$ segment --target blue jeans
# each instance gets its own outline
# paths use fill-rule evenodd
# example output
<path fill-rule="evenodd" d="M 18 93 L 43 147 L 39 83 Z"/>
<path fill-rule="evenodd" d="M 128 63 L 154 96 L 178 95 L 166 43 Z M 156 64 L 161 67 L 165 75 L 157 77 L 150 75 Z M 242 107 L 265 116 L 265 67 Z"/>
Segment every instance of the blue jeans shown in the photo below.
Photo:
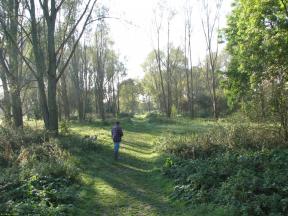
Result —
<path fill-rule="evenodd" d="M 118 153 L 119 152 L 120 142 L 115 142 L 114 145 L 114 153 Z"/>

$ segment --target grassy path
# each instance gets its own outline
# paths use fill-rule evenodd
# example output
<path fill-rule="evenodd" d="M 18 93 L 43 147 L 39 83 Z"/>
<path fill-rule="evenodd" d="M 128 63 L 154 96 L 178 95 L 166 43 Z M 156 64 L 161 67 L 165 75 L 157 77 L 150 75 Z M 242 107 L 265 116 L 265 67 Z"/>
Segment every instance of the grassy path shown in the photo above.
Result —
<path fill-rule="evenodd" d="M 116 162 L 113 159 L 113 153 L 110 135 L 110 127 L 101 127 L 93 125 L 77 125 L 73 127 L 74 131 L 82 135 L 97 135 L 101 146 L 98 151 L 94 151 L 89 152 L 84 155 L 79 155 L 79 165 L 82 171 L 82 176 L 86 185 L 81 191 L 80 196 L 82 200 L 79 207 L 78 215 L 123 215 L 127 216 L 132 215 L 145 215 L 149 216 L 158 215 L 189 215 L 182 204 L 174 204 L 169 200 L 168 196 L 172 187 L 166 178 L 161 175 L 159 168 L 161 163 L 158 155 L 154 150 L 154 141 L 161 131 L 154 128 L 140 121 L 123 124 L 124 132 L 124 138 L 121 148 L 120 160 Z"/>

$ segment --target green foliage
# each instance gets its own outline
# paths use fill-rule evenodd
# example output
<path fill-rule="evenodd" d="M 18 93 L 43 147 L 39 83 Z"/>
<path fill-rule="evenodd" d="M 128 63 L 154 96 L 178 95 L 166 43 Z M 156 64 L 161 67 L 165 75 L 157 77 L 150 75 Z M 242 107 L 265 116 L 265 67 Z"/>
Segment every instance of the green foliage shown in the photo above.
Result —
<path fill-rule="evenodd" d="M 242 0 L 236 0 L 232 12 L 228 19 L 228 26 L 226 29 L 227 49 L 231 57 L 228 67 L 227 78 L 226 82 L 227 94 L 231 106 L 241 108 L 247 112 L 253 118 L 258 120 L 262 118 L 273 117 L 276 121 L 281 123 L 284 137 L 288 140 L 288 118 L 287 109 L 288 105 L 287 88 L 287 84 L 288 78 L 287 74 L 288 63 L 287 59 L 288 51 L 288 41 L 287 20 L 288 16 L 287 9 L 287 2 L 278 0 L 274 1 Z"/>
<path fill-rule="evenodd" d="M 6 215 L 65 215 L 70 214 L 75 210 L 74 205 L 77 199 L 75 195 L 75 189 L 80 183 L 78 175 L 78 169 L 76 168 L 69 152 L 63 149 L 59 139 L 47 139 L 44 131 L 35 131 L 31 129 L 27 129 L 19 131 L 1 128 L 0 151 L 1 158 L 6 162 L 0 164 L 1 171 L 0 176 L 0 212 Z"/>
<path fill-rule="evenodd" d="M 120 110 L 125 112 L 128 113 L 136 113 L 138 110 L 139 100 L 139 96 L 141 91 L 141 87 L 139 83 L 132 79 L 129 79 L 122 82 L 120 88 L 120 102 L 121 100 L 120 106 Z"/>
<path fill-rule="evenodd" d="M 243 152 L 234 152 L 218 153 L 211 157 L 204 159 L 189 160 L 171 159 L 164 165 L 164 173 L 174 179 L 176 184 L 172 198 L 181 199 L 193 204 L 202 204 L 209 203 L 231 207 L 237 210 L 233 215 L 287 215 L 288 211 L 287 192 L 288 185 L 287 181 L 288 179 L 286 174 L 288 163 L 288 151 L 268 150 L 267 151 Z"/>
<path fill-rule="evenodd" d="M 126 112 L 123 112 L 119 113 L 118 117 L 121 118 L 133 118 L 135 114 L 133 113 Z"/>
<path fill-rule="evenodd" d="M 171 198 L 183 200 L 190 204 L 197 205 L 208 204 L 224 206 L 234 211 L 232 215 L 288 215 L 288 204 L 287 200 L 288 190 L 288 178 L 286 174 L 288 165 L 288 153 L 284 140 L 272 127 L 248 124 L 240 124 L 238 121 L 238 125 L 226 126 L 218 126 L 208 131 L 201 134 L 165 134 L 158 141 L 158 148 L 170 155 L 166 160 L 163 167 L 164 174 L 175 180 L 175 187 Z"/>
<path fill-rule="evenodd" d="M 277 130 L 273 130 L 273 128 L 268 126 L 256 126 L 250 125 L 236 124 L 234 125 L 225 127 L 221 126 L 214 127 L 206 132 L 198 134 L 181 134 L 165 133 L 158 141 L 158 148 L 163 151 L 177 156 L 183 158 L 206 158 L 223 151 L 245 150 L 249 149 L 252 150 L 271 149 L 277 147 L 285 146 L 285 141 L 279 134 Z"/>
<path fill-rule="evenodd" d="M 71 131 L 70 130 L 71 126 L 69 121 L 67 120 L 62 120 L 59 125 L 60 133 L 64 135 L 68 135 Z"/>
<path fill-rule="evenodd" d="M 174 105 L 172 105 L 171 112 L 171 117 L 173 117 L 173 118 L 177 117 L 177 112 L 178 114 L 177 107 Z"/>
<path fill-rule="evenodd" d="M 149 113 L 147 113 L 146 118 L 147 119 L 149 123 L 156 123 L 165 124 L 174 123 L 174 121 L 172 119 L 168 118 L 165 116 L 157 113 L 151 112 Z"/>
<path fill-rule="evenodd" d="M 4 184 L 1 181 L 1 188 L 0 205 L 1 213 L 5 214 L 20 215 L 34 214 L 41 215 L 63 215 L 71 213 L 74 207 L 73 203 L 75 200 L 74 196 L 74 192 L 70 186 L 74 183 L 71 179 L 62 177 L 56 177 L 51 175 L 47 176 L 42 176 L 34 175 L 29 178 L 21 180 L 18 179 L 8 183 Z"/>

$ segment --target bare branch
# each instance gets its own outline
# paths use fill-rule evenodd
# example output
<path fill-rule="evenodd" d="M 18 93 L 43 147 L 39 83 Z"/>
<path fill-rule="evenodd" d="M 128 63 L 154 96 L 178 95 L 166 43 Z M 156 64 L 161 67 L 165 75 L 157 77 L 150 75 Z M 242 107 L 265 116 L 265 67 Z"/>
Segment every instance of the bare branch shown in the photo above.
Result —
<path fill-rule="evenodd" d="M 2 26 L 5 32 L 6 36 L 8 36 L 9 39 L 13 44 L 15 46 L 18 53 L 23 60 L 27 66 L 35 76 L 36 77 L 37 77 L 37 73 L 36 72 L 30 64 L 29 61 L 31 62 L 28 58 L 24 56 L 18 45 L 17 41 L 14 41 L 14 40 L 10 33 L 6 28 L 6 27 L 2 25 Z M 2 24 L 1 21 L 0 22 Z"/>
<path fill-rule="evenodd" d="M 24 81 L 20 88 L 22 89 L 27 86 L 33 82 L 37 82 L 37 80 L 24 80 Z"/>
<path fill-rule="evenodd" d="M 89 13 L 87 17 L 86 18 L 84 25 L 81 31 L 79 36 L 76 41 L 73 47 L 67 60 L 62 69 L 59 70 L 59 75 L 58 73 L 57 81 L 59 80 L 67 67 L 72 57 L 73 56 L 77 46 L 78 46 L 78 44 L 86 28 L 86 26 L 87 26 L 93 10 L 97 1 L 98 0 L 94 0 L 94 1 L 91 8 Z M 84 14 L 82 14 L 83 16 L 81 16 L 82 18 L 79 19 L 83 19 Z M 89 0 L 89 4 L 90 2 L 92 0 Z M 71 34 L 69 37 L 70 37 L 73 35 Z M 87 9 L 84 10 L 87 11 Z"/>
<path fill-rule="evenodd" d="M 3 48 L 0 48 L 0 62 L 2 66 L 3 69 L 4 67 L 4 72 L 5 72 L 7 76 L 13 76 L 11 77 L 15 78 L 13 74 L 14 73 L 11 73 L 7 64 L 5 60 L 5 58 L 3 54 Z"/>
<path fill-rule="evenodd" d="M 56 67 L 57 69 L 61 61 L 61 59 L 63 55 L 64 51 L 64 47 L 63 47 L 60 52 L 58 59 L 57 60 Z M 65 38 L 68 30 L 69 23 L 68 21 L 64 29 L 64 32 L 62 40 L 63 42 Z M 68 16 L 68 20 L 70 20 L 72 12 L 72 10 L 70 10 Z"/>
<path fill-rule="evenodd" d="M 86 6 L 83 12 L 80 17 L 77 21 L 75 25 L 73 26 L 71 30 L 67 36 L 63 41 L 59 47 L 56 51 L 56 55 L 58 55 L 61 50 L 72 36 L 79 24 L 82 20 L 88 9 L 92 0 L 89 0 L 89 1 Z M 94 2 L 92 6 L 93 9 L 94 7 L 94 6 L 97 0 L 94 0 Z M 92 12 L 92 9 L 89 14 L 91 14 L 88 17 L 90 18 Z M 87 23 L 87 19 L 84 26 L 85 28 Z"/>
<path fill-rule="evenodd" d="M 65 1 L 66 0 L 61 0 L 61 1 L 57 7 L 56 8 L 56 12 L 58 12 L 61 8 L 61 7 Z"/>

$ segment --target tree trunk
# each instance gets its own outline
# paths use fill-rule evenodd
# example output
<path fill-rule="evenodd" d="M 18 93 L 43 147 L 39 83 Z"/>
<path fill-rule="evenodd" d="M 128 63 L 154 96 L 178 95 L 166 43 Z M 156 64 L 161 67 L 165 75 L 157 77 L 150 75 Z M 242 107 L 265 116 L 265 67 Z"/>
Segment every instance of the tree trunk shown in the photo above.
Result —
<path fill-rule="evenodd" d="M 167 76 L 168 74 L 167 81 L 167 107 L 166 114 L 169 119 L 171 117 L 172 103 L 172 91 L 171 86 L 172 80 L 171 82 L 172 75 L 171 71 L 170 52 L 170 23 L 168 20 L 168 32 L 167 37 L 168 35 L 167 46 Z"/>
<path fill-rule="evenodd" d="M 58 115 L 57 98 L 57 93 L 56 89 L 57 85 L 57 81 L 56 76 L 51 75 L 51 71 L 50 74 L 48 76 L 48 101 L 49 119 L 49 129 L 51 133 L 57 135 L 58 133 Z"/>
<path fill-rule="evenodd" d="M 120 113 L 120 86 L 119 75 L 118 73 L 117 80 L 117 115 L 121 114 Z"/>
<path fill-rule="evenodd" d="M 212 93 L 213 93 L 212 97 L 213 111 L 213 115 L 214 119 L 218 120 L 219 117 L 218 112 L 218 107 L 217 100 L 216 89 L 215 70 L 213 67 L 212 71 L 213 69 L 212 74 Z"/>
<path fill-rule="evenodd" d="M 84 44 L 84 51 L 83 49 L 84 55 L 84 61 L 83 59 L 84 69 L 83 73 L 84 77 L 84 83 L 83 87 L 84 91 L 83 98 L 83 120 L 87 119 L 86 118 L 86 115 L 88 103 L 88 97 L 89 83 L 91 82 L 88 82 L 89 77 L 88 76 L 88 65 L 86 51 L 86 47 Z"/>
<path fill-rule="evenodd" d="M 44 121 L 45 128 L 48 130 L 49 128 L 49 114 L 47 100 L 45 89 L 45 86 L 43 78 L 44 77 L 37 79 L 38 87 L 39 98 L 38 99 L 40 104 L 42 116 Z"/>
<path fill-rule="evenodd" d="M 103 90 L 98 89 L 98 98 L 97 96 L 98 101 L 99 113 L 102 121 L 105 121 L 105 116 L 104 103 Z"/>
<path fill-rule="evenodd" d="M 11 100 L 12 110 L 14 126 L 17 128 L 19 128 L 23 127 L 23 119 L 22 106 L 20 94 L 20 90 L 18 86 L 18 83 L 14 81 L 10 86 L 11 92 L 10 91 L 11 96 Z"/>
<path fill-rule="evenodd" d="M 78 89 L 76 95 L 77 100 L 78 116 L 79 121 L 81 122 L 85 119 L 83 119 L 84 114 L 83 107 L 83 101 L 81 95 L 81 93 Z"/>
<path fill-rule="evenodd" d="M 8 87 L 8 85 L 5 73 L 1 71 L 0 74 L 0 78 L 2 82 L 3 88 L 4 97 L 3 100 L 3 106 L 2 106 L 4 114 L 4 119 L 7 124 L 11 123 L 11 108 L 10 95 Z"/>
<path fill-rule="evenodd" d="M 116 104 L 117 106 L 116 98 L 115 87 L 114 82 L 114 78 L 112 78 L 112 109 L 113 117 L 116 117 L 116 111 L 117 113 Z"/>
<path fill-rule="evenodd" d="M 105 122 L 105 118 L 104 101 L 104 85 L 103 87 L 104 81 L 104 69 L 102 69 L 102 62 L 98 62 L 97 76 L 96 80 L 97 94 L 97 99 L 98 111 L 100 116 L 103 122 L 104 120 Z"/>
<path fill-rule="evenodd" d="M 83 80 L 83 76 L 80 75 L 80 70 L 79 65 L 78 58 L 76 55 L 76 51 L 72 59 L 72 77 L 76 93 L 76 98 L 78 115 L 78 119 L 81 123 L 84 119 L 84 114 L 83 107 L 84 109 L 83 98 L 83 87 L 80 83 L 84 81 L 81 81 L 81 77 Z"/>
<path fill-rule="evenodd" d="M 57 96 L 57 87 L 56 66 L 56 59 L 55 50 L 54 31 L 55 25 L 50 26 L 50 28 L 48 24 L 48 55 L 49 59 L 48 80 L 48 100 L 49 120 L 49 129 L 51 133 L 57 135 L 58 133 L 58 117 Z"/>
<path fill-rule="evenodd" d="M 193 71 L 192 58 L 191 41 L 191 34 L 189 30 L 188 41 L 189 52 L 190 66 L 190 90 L 189 88 L 190 102 L 189 107 L 190 113 L 190 117 L 193 118 L 194 118 L 195 115 L 194 110 L 194 84 Z M 188 76 L 189 78 L 189 75 Z"/>
<path fill-rule="evenodd" d="M 65 119 L 69 120 L 70 118 L 70 109 L 68 96 L 67 89 L 66 77 L 65 74 L 61 77 L 60 81 L 61 79 L 61 91 L 63 110 L 64 115 Z"/>
<path fill-rule="evenodd" d="M 261 118 L 264 119 L 265 119 L 266 115 L 265 108 L 265 95 L 264 90 L 262 84 L 260 87 L 260 99 L 261 113 Z"/>
<path fill-rule="evenodd" d="M 46 89 L 44 81 L 44 72 L 46 71 L 46 67 L 43 50 L 42 51 L 40 39 L 39 33 L 40 34 L 37 24 L 36 18 L 34 1 L 30 0 L 31 6 L 30 14 L 31 18 L 31 37 L 34 56 L 35 60 L 35 64 L 37 72 L 37 74 L 35 73 L 34 75 L 36 79 L 38 84 L 38 88 L 39 98 L 38 98 L 41 109 L 42 116 L 46 130 L 49 130 L 49 113 L 47 101 Z"/>
<path fill-rule="evenodd" d="M 18 18 L 19 2 L 15 0 L 11 1 L 9 1 L 9 34 L 10 34 L 8 46 L 9 64 L 9 68 L 10 72 L 7 74 L 10 84 L 11 103 L 12 107 L 12 112 L 14 125 L 16 128 L 23 127 L 23 120 L 22 105 L 20 95 L 21 87 L 20 89 L 19 76 L 19 72 L 18 49 L 17 44 L 15 44 L 18 40 Z"/>
<path fill-rule="evenodd" d="M 56 8 L 56 4 L 55 0 L 51 0 L 51 4 L 50 13 L 52 15 L 49 15 L 49 11 L 47 7 L 45 6 L 46 7 L 44 13 L 47 25 L 47 35 L 48 57 L 48 99 L 49 121 L 49 127 L 50 133 L 55 134 L 53 135 L 58 135 L 58 116 L 57 95 L 57 72 L 56 74 L 57 66 L 57 62 L 55 48 L 55 32 L 56 14 L 57 16 Z"/>
<path fill-rule="evenodd" d="M 163 75 L 162 71 L 161 62 L 160 43 L 160 29 L 157 29 L 157 52 L 155 49 L 155 52 L 157 63 L 158 68 L 160 76 L 160 82 L 162 93 L 162 98 L 163 102 L 166 115 L 167 115 L 168 112 L 167 101 L 164 85 Z"/>
<path fill-rule="evenodd" d="M 214 17 L 209 13 L 211 13 L 208 1 L 203 1 L 205 16 L 202 20 L 202 26 L 205 38 L 206 45 L 208 57 L 207 60 L 206 75 L 207 79 L 207 83 L 212 103 L 213 115 L 213 116 L 217 121 L 219 116 L 218 109 L 218 104 L 216 90 L 217 87 L 216 84 L 217 75 L 216 75 L 219 47 L 218 48 L 218 43 L 216 40 L 216 50 L 213 49 L 213 39 L 215 39 L 214 34 L 216 26 L 218 26 L 216 31 L 219 31 L 219 17 L 220 9 L 222 5 L 222 1 L 218 2 L 216 2 L 216 12 Z M 210 73 L 211 77 L 208 77 Z M 218 25 L 215 24 L 218 22 Z"/>

